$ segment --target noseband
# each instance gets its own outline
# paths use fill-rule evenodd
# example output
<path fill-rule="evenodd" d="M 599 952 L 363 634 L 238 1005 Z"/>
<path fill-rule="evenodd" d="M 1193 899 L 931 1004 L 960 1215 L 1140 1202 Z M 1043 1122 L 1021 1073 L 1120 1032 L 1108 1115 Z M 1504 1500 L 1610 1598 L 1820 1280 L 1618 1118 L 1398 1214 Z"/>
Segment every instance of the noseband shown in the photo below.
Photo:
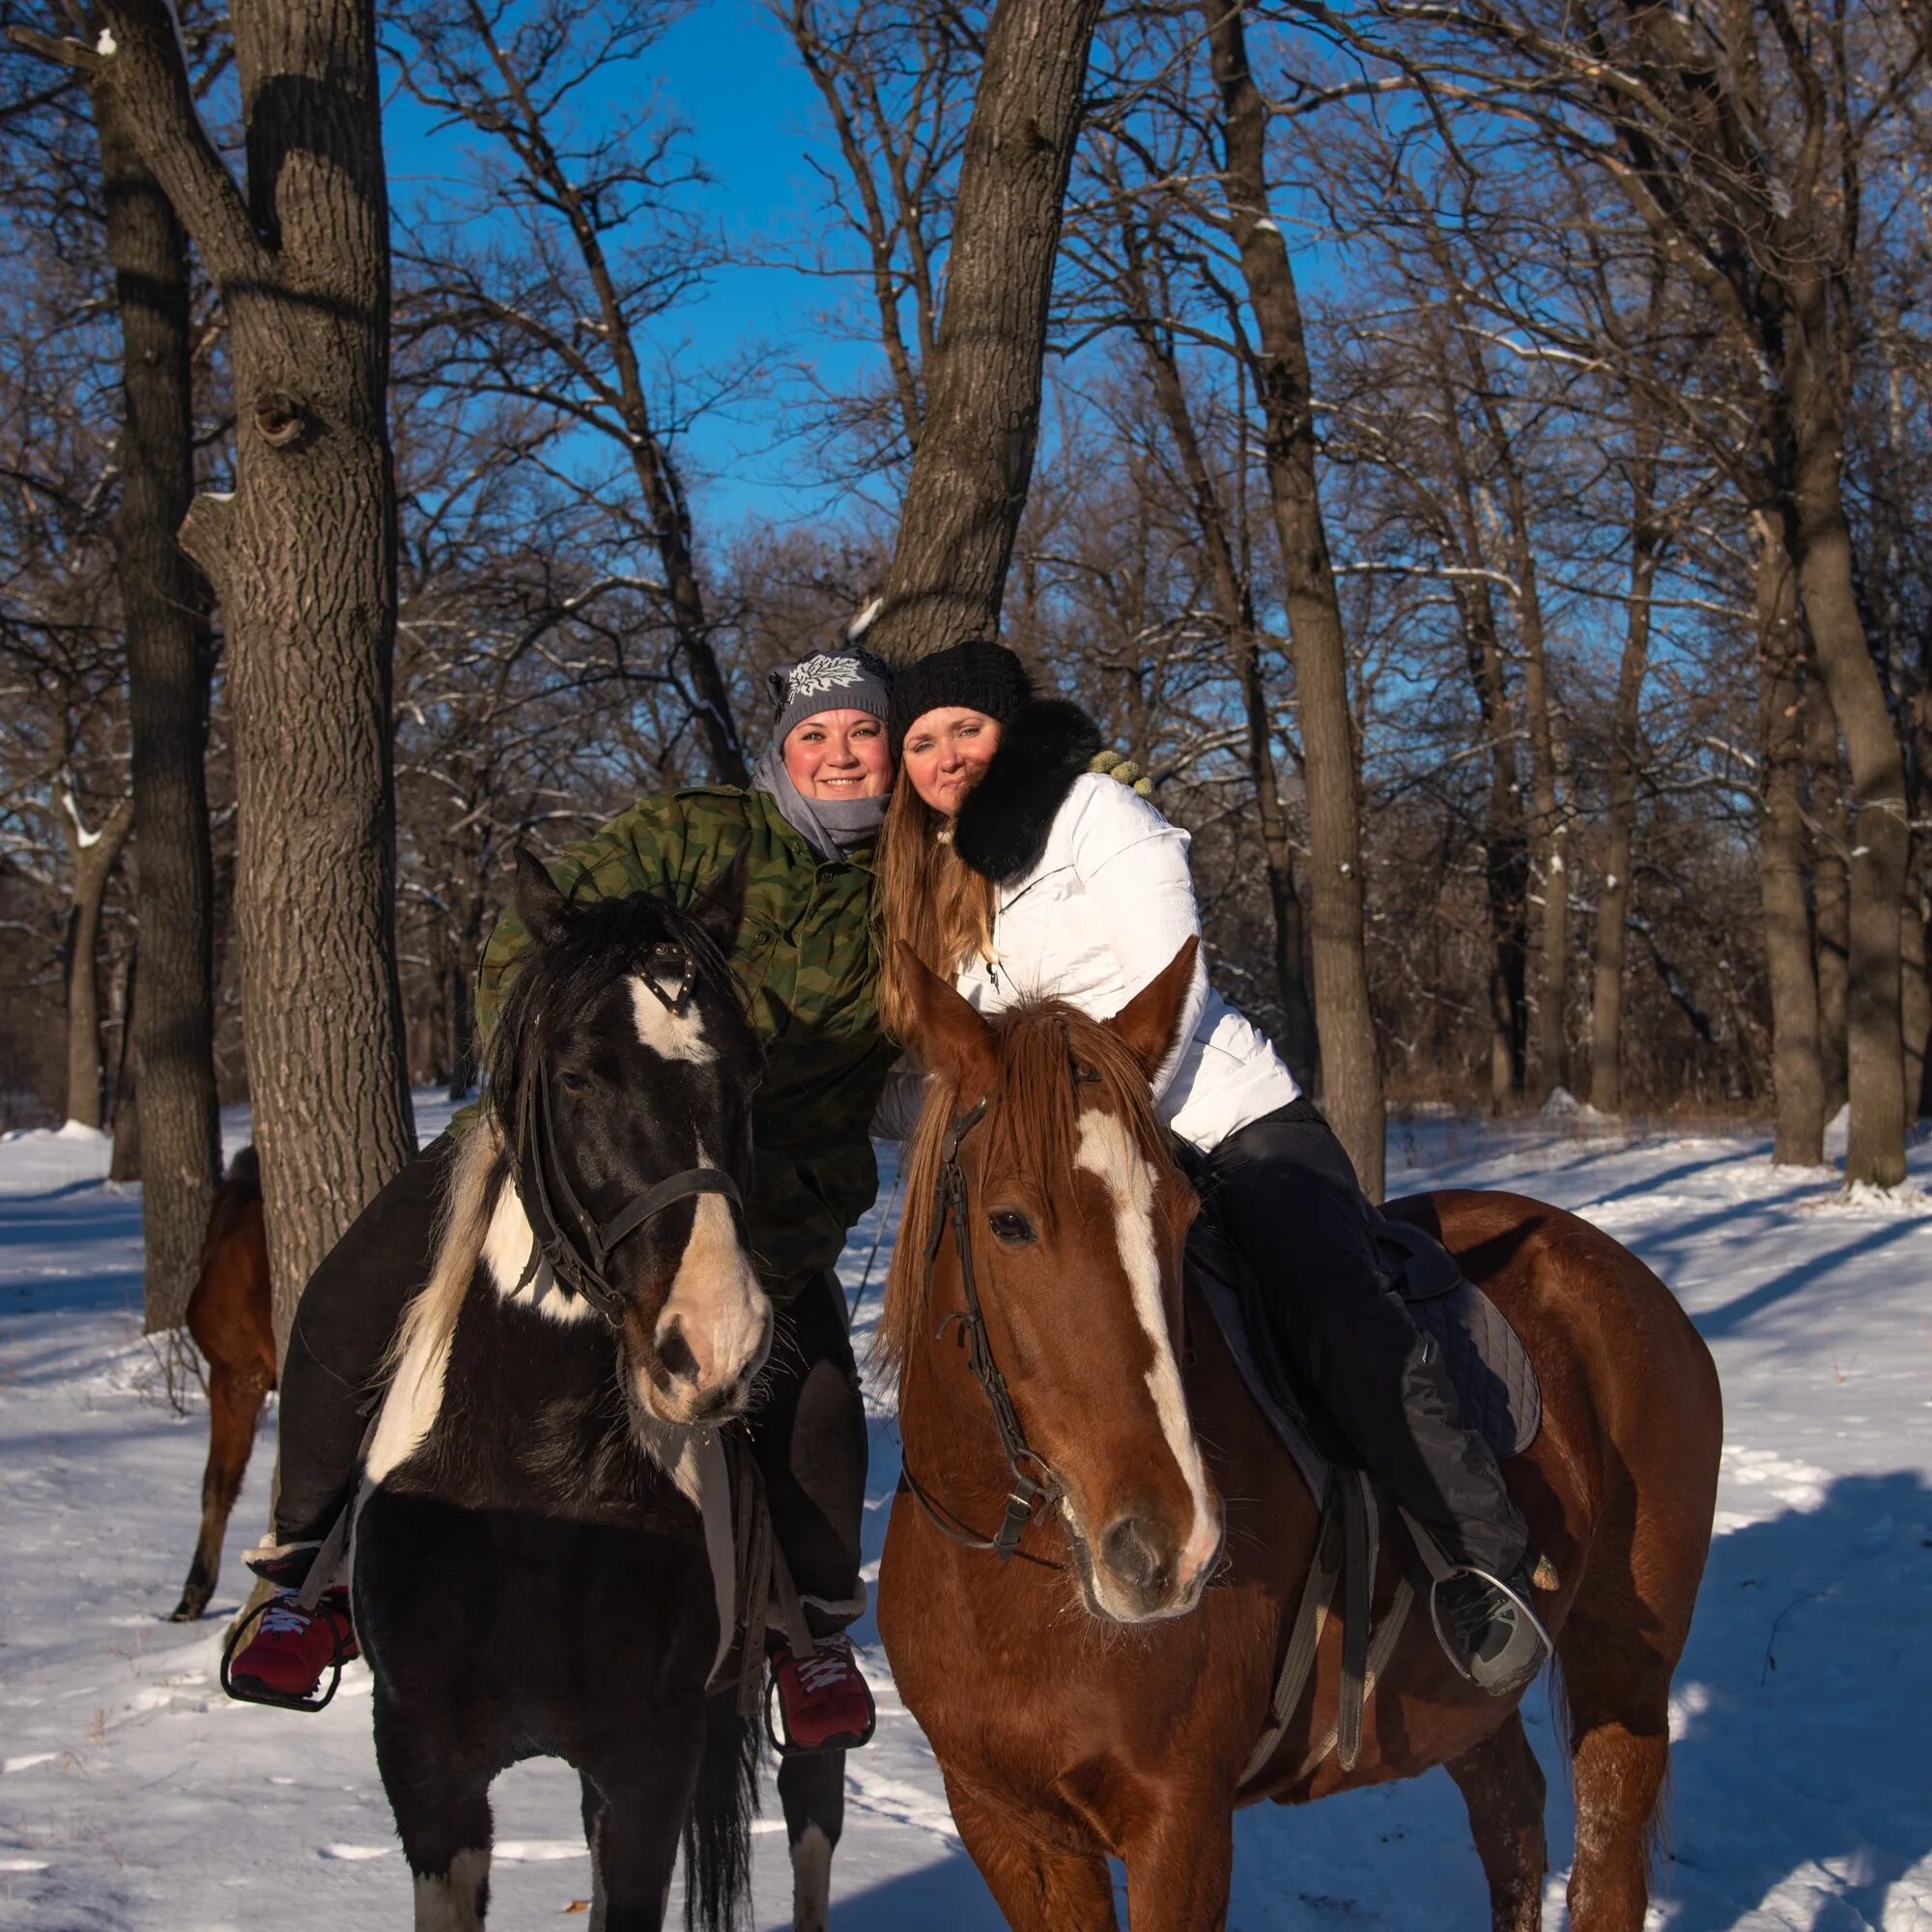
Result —
<path fill-rule="evenodd" d="M 966 1309 L 948 1317 L 938 1333 L 956 1321 L 967 1337 L 969 1365 L 987 1398 L 1012 1480 L 1001 1527 L 992 1539 L 979 1538 L 948 1522 L 904 1463 L 901 1473 L 912 1494 L 937 1527 L 967 1547 L 991 1550 L 1004 1560 L 1015 1556 L 1024 1528 L 1064 1494 L 1064 1485 L 1051 1467 L 1029 1444 L 993 1353 L 978 1292 L 973 1258 L 966 1183 L 958 1156 L 960 1143 L 983 1118 L 989 1101 L 984 1096 L 950 1125 L 942 1146 L 942 1163 L 936 1183 L 933 1224 L 925 1250 L 924 1290 L 929 1306 L 939 1248 L 949 1217 L 952 1222 Z M 1038 1471 L 1042 1481 L 1028 1473 L 1027 1464 Z"/>
<path fill-rule="evenodd" d="M 613 1328 L 622 1325 L 628 1297 L 611 1282 L 607 1271 L 611 1254 L 637 1229 L 687 1196 L 718 1193 L 742 1208 L 742 1195 L 730 1174 L 712 1166 L 680 1171 L 633 1198 L 609 1220 L 599 1224 L 579 1200 L 558 1158 L 550 1108 L 548 1064 L 539 1054 L 519 1096 L 515 1155 L 516 1182 L 537 1245 L 518 1288 L 532 1279 L 540 1261 L 549 1263 L 557 1281 L 587 1299 Z M 672 1001 L 646 973 L 644 981 L 672 1013 L 681 1012 L 691 991 L 688 979 Z M 557 1197 L 554 1201 L 548 1181 L 554 1176 Z"/>

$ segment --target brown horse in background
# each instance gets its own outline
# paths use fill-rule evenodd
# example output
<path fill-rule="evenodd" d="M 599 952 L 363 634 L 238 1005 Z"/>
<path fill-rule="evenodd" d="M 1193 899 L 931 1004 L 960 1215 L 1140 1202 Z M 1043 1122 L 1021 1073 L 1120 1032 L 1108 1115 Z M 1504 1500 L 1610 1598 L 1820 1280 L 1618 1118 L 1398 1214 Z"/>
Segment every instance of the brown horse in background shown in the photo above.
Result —
<path fill-rule="evenodd" d="M 277 1379 L 269 1268 L 258 1161 L 252 1145 L 237 1153 L 214 1198 L 202 1251 L 199 1276 L 187 1308 L 186 1326 L 209 1365 L 211 1439 L 204 1478 L 201 1530 L 183 1594 L 169 1620 L 193 1621 L 203 1616 L 216 1582 L 227 1523 L 247 1468 L 261 1407 Z"/>
<path fill-rule="evenodd" d="M 1301 1477 L 1252 1400 L 1212 1319 L 1182 1327 L 1183 1241 L 1197 1205 L 1154 1120 L 1147 1075 L 1162 1062 L 1193 959 L 1190 947 L 1105 1027 L 1051 1001 L 985 1019 L 930 975 L 922 983 L 920 1051 L 932 1071 L 881 1334 L 899 1381 L 904 1470 L 880 1572 L 879 1625 L 900 1691 L 934 1747 L 960 1834 L 1010 1923 L 1042 1931 L 1117 1925 L 1107 1857 L 1123 1860 L 1134 1932 L 1198 1932 L 1226 1923 L 1236 1806 L 1267 1798 L 1293 1804 L 1444 1766 L 1463 1791 L 1491 1892 L 1494 1932 L 1533 1932 L 1541 1924 L 1545 1783 L 1515 1703 L 1477 1692 L 1445 1658 L 1425 1612 L 1412 1616 L 1375 1689 L 1357 1762 L 1307 1762 L 1338 1716 L 1343 1618 L 1329 1619 L 1308 1692 L 1264 1767 L 1245 1782 L 1316 1541 L 1317 1511 Z M 1535 1594 L 1561 1663 L 1577 1814 L 1569 1906 L 1577 1932 L 1641 1932 L 1648 1894 L 1648 1840 L 1666 1769 L 1670 1678 L 1683 1651 L 1710 1538 L 1721 1433 L 1719 1391 L 1709 1353 L 1667 1289 L 1625 1248 L 1573 1215 L 1514 1195 L 1458 1192 L 1414 1198 L 1391 1211 L 1436 1234 L 1520 1333 L 1542 1378 L 1542 1433 L 1504 1473 L 1557 1586 Z M 1032 1503 L 1013 1562 L 986 1553 L 1013 1491 Z M 1398 1585 L 1401 1558 L 1385 1546 L 1374 1593 L 1378 1613 Z"/>

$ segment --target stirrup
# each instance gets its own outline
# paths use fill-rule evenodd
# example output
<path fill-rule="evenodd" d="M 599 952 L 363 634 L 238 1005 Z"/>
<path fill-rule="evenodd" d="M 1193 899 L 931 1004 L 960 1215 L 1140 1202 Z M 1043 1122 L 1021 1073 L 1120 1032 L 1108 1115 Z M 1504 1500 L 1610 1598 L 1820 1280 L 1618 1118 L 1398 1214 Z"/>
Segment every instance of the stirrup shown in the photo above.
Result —
<path fill-rule="evenodd" d="M 1505 1695 L 1526 1685 L 1553 1653 L 1553 1642 L 1531 1603 L 1510 1583 L 1471 1565 L 1462 1565 L 1432 1580 L 1429 1610 L 1437 1642 L 1461 1677 L 1492 1695 Z M 1472 1657 L 1466 1661 L 1453 1633 L 1445 1630 L 1439 1606 L 1439 1593 L 1445 1583 L 1468 1575 L 1492 1586 L 1520 1612 L 1511 1637 L 1498 1657 L 1479 1665 Z"/>
<path fill-rule="evenodd" d="M 871 1714 L 863 1732 L 855 1737 L 849 1734 L 839 1734 L 820 1745 L 801 1744 L 792 1738 L 785 1723 L 782 1697 L 777 1672 L 767 1670 L 764 1717 L 767 1737 L 774 1750 L 781 1758 L 820 1756 L 863 1747 L 870 1743 L 876 1731 L 877 1720 L 876 1702 L 868 1696 Z"/>
<path fill-rule="evenodd" d="M 339 1686 L 346 1661 L 342 1635 L 331 1621 L 332 1657 L 327 1668 L 331 1674 L 320 1695 L 277 1692 L 251 1686 L 244 1689 L 232 1678 L 231 1663 L 255 1626 L 278 1600 L 272 1594 L 254 1609 L 241 1618 L 224 1643 L 219 1665 L 219 1683 L 224 1694 L 231 1699 L 311 1714 L 322 1711 L 332 1699 Z"/>

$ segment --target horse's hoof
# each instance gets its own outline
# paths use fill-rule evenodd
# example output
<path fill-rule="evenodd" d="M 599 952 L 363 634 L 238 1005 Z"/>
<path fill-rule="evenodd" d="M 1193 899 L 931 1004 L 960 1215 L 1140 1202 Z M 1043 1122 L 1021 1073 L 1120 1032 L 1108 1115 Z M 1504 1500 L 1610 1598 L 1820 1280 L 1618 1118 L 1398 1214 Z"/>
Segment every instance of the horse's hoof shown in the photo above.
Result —
<path fill-rule="evenodd" d="M 165 1620 L 174 1623 L 191 1623 L 200 1621 L 206 1612 L 208 1599 L 204 1597 L 196 1599 L 185 1595 L 174 1609 L 167 1614 Z"/>

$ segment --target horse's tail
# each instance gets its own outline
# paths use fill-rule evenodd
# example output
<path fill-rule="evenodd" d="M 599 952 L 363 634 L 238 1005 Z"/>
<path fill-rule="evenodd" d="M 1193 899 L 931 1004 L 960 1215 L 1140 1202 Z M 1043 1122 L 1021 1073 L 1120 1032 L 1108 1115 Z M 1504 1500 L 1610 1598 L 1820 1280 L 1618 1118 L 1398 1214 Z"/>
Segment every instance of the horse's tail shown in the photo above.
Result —
<path fill-rule="evenodd" d="M 739 1716 L 736 1687 L 709 1698 L 706 1709 L 704 1745 L 684 1831 L 687 1932 L 732 1932 L 744 1921 L 751 1897 L 751 1823 L 757 1810 L 759 1740 L 755 1723 Z"/>

